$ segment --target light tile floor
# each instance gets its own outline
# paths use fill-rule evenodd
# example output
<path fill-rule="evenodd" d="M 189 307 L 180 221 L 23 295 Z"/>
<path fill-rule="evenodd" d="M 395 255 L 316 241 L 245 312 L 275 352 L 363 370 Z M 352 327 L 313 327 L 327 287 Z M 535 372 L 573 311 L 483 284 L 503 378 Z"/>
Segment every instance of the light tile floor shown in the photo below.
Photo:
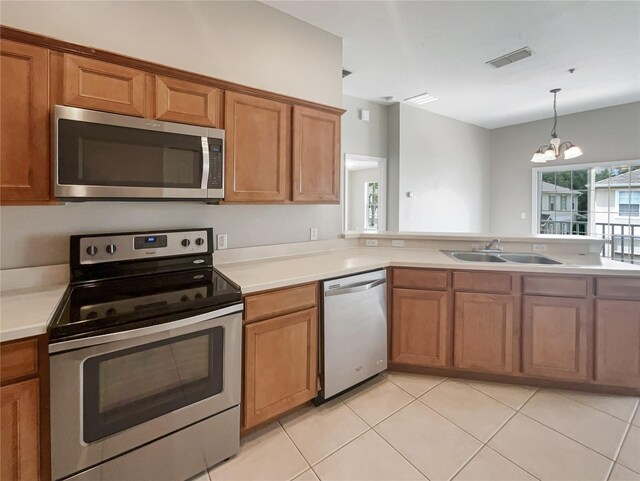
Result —
<path fill-rule="evenodd" d="M 191 481 L 310 480 L 408 480 L 505 481 L 528 480 L 607 481 L 640 480 L 640 413 L 638 397 L 593 394 L 399 373 L 386 372 L 362 386 L 320 407 L 305 407 L 242 439 L 240 454 L 196 477 Z"/>

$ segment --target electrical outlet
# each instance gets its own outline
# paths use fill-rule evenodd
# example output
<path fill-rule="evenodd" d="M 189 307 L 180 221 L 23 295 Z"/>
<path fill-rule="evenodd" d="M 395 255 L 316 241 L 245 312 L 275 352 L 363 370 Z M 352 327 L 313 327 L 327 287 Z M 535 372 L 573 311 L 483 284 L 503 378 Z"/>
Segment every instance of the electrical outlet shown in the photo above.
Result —
<path fill-rule="evenodd" d="M 311 227 L 310 230 L 310 240 L 313 241 L 318 239 L 318 228 L 316 227 Z"/>
<path fill-rule="evenodd" d="M 227 241 L 227 234 L 218 234 L 216 237 L 217 248 L 218 250 L 222 250 L 227 249 L 228 246 Z"/>
<path fill-rule="evenodd" d="M 379 244 L 378 243 L 377 239 L 366 239 L 365 244 L 366 246 L 371 247 L 375 247 Z"/>
<path fill-rule="evenodd" d="M 547 245 L 545 244 L 535 244 L 535 242 L 532 246 L 533 251 L 536 252 L 547 252 Z"/>
<path fill-rule="evenodd" d="M 391 242 L 392 247 L 404 247 L 405 243 L 404 240 L 392 240 L 392 244 Z"/>

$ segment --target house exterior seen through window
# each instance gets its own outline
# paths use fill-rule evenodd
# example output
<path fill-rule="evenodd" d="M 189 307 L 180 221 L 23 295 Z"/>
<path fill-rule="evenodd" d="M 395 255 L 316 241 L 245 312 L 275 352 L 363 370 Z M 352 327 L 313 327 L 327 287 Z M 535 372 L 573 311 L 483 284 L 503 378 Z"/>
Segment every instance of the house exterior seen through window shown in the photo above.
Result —
<path fill-rule="evenodd" d="M 602 254 L 608 257 L 629 262 L 640 263 L 640 161 L 614 167 L 596 165 L 568 170 L 559 170 L 555 167 L 535 169 L 535 175 L 537 188 L 538 234 L 571 235 L 586 235 L 601 236 L 606 242 Z"/>

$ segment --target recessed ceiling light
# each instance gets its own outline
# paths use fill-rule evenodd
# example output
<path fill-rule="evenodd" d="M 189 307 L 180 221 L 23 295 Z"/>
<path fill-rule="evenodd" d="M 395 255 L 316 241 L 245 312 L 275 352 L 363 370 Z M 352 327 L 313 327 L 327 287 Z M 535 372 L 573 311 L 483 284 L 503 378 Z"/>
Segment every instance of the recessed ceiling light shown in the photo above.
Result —
<path fill-rule="evenodd" d="M 405 99 L 405 101 L 416 104 L 420 105 L 424 104 L 438 100 L 438 98 L 427 93 L 423 93 L 423 94 L 416 95 L 416 96 Z"/>

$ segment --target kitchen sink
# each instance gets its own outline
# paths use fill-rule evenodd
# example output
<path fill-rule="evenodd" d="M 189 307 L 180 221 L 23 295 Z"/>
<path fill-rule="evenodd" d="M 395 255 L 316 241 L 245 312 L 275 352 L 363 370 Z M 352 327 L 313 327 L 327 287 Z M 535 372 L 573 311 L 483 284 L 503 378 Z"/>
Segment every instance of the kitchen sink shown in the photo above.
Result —
<path fill-rule="evenodd" d="M 563 264 L 561 262 L 539 254 L 531 253 L 508 253 L 498 252 L 492 253 L 488 252 L 466 251 L 460 251 L 442 250 L 443 253 L 455 260 L 465 262 L 480 262 L 503 263 L 507 262 L 511 263 L 526 264 L 555 265 Z"/>
<path fill-rule="evenodd" d="M 451 252 L 444 252 L 450 256 L 457 260 L 469 262 L 506 262 L 506 260 L 500 258 L 494 255 L 489 253 L 485 253 L 469 251 L 455 251 Z"/>
<path fill-rule="evenodd" d="M 561 264 L 563 263 L 542 255 L 529 253 L 502 253 L 500 254 L 495 254 L 499 257 L 508 261 L 519 263 L 534 264 Z"/>

